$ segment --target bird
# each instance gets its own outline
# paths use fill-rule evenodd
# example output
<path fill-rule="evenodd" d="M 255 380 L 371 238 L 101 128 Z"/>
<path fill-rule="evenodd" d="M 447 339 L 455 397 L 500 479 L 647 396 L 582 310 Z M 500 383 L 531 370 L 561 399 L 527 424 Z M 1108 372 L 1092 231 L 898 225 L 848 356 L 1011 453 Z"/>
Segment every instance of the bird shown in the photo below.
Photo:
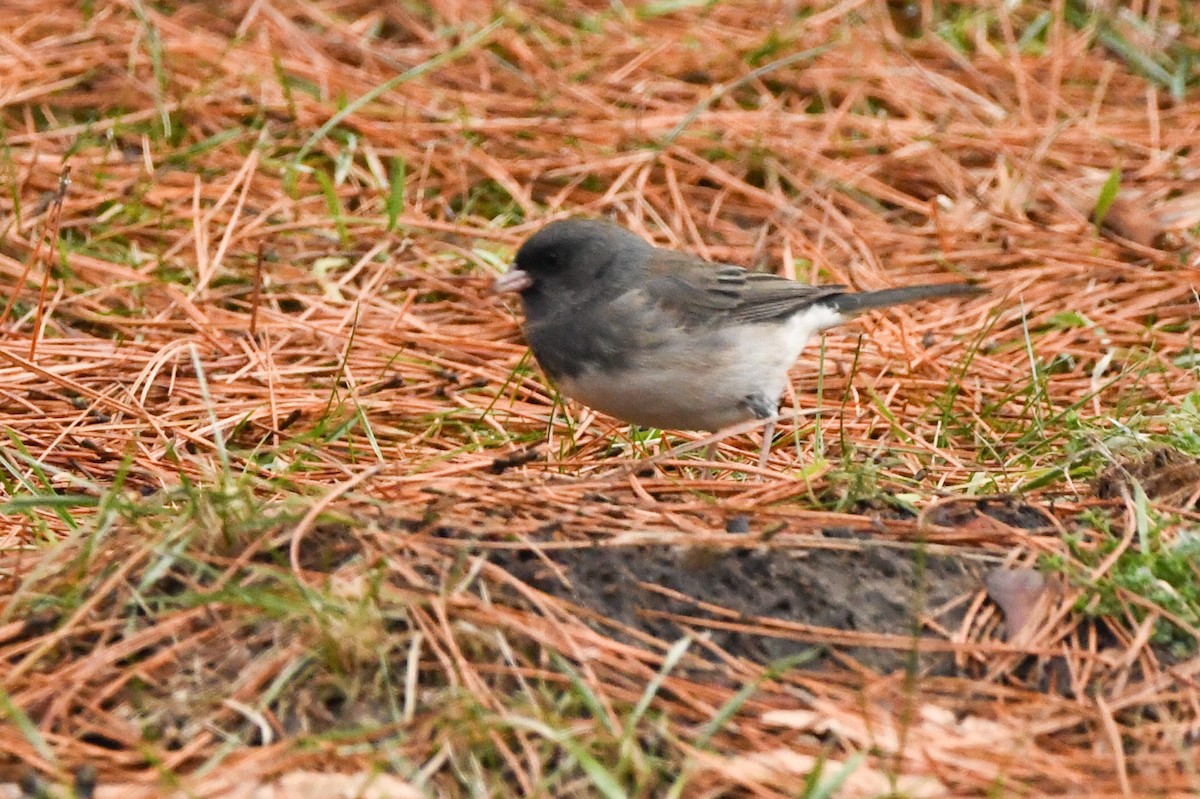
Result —
<path fill-rule="evenodd" d="M 972 281 L 916 285 L 856 293 L 841 285 L 810 285 L 773 274 L 753 272 L 736 265 L 711 262 L 684 252 L 658 247 L 617 224 L 602 219 L 570 218 L 548 223 L 520 244 L 511 267 L 494 281 L 494 293 L 517 293 L 524 313 L 523 335 L 541 369 L 565 396 L 626 423 L 667 430 L 719 431 L 752 420 L 762 420 L 765 435 L 758 465 L 766 466 L 781 399 L 789 381 L 790 369 L 812 337 L 867 310 L 926 300 L 973 296 L 985 290 Z"/>

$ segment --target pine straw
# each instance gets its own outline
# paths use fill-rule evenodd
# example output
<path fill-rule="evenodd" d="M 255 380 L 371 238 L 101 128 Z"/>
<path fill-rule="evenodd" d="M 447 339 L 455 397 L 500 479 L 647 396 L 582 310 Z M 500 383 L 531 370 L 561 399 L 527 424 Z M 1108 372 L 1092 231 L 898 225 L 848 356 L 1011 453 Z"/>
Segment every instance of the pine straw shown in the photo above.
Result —
<path fill-rule="evenodd" d="M 369 1 L 227 4 L 220 18 L 198 3 L 165 15 L 139 2 L 100 4 L 85 18 L 78 3 L 14 0 L 0 46 L 7 175 L 0 285 L 17 298 L 0 338 L 2 423 L 31 458 L 6 447 L 5 499 L 53 492 L 101 497 L 114 485 L 177 502 L 180 484 L 208 487 L 229 502 L 197 501 L 180 518 L 213 520 L 211 537 L 188 551 L 211 581 L 184 585 L 208 602 L 144 610 L 152 624 L 130 622 L 145 578 L 171 535 L 134 515 L 92 539 L 95 509 L 38 504 L 0 518 L 8 600 L 0 629 L 5 692 L 41 732 L 0 727 L 4 769 L 24 764 L 61 777 L 83 761 L 98 765 L 102 784 L 155 793 L 176 773 L 197 796 L 304 768 L 349 772 L 381 762 L 369 748 L 295 744 L 304 730 L 354 728 L 353 718 L 320 720 L 303 692 L 261 704 L 270 684 L 324 639 L 346 667 L 378 668 L 370 652 L 386 653 L 406 724 L 388 746 L 451 794 L 447 760 L 463 756 L 442 696 L 467 691 L 495 719 L 530 713 L 530 682 L 570 688 L 559 654 L 618 726 L 662 663 L 669 644 L 527 586 L 481 554 L 491 550 L 698 545 L 718 552 L 747 545 L 723 521 L 745 511 L 771 551 L 915 543 L 988 563 L 1031 563 L 1039 553 L 1071 558 L 1061 536 L 1086 511 L 1111 515 L 1126 548 L 1137 533 L 1133 499 L 1099 499 L 1067 473 L 1071 423 L 1108 431 L 1140 409 L 1144 433 L 1168 433 L 1167 414 L 1198 386 L 1188 362 L 1198 331 L 1195 262 L 1185 230 L 1200 221 L 1197 96 L 1174 101 L 1067 23 L 1052 22 L 1044 55 L 1010 56 L 980 35 L 969 58 L 934 38 L 898 40 L 877 3 L 847 0 L 800 20 L 749 2 L 643 19 L 602 4 L 508 5 L 495 29 L 483 4 L 435 3 L 425 18 Z M 889 773 L 914 795 L 984 795 L 996 788 L 1039 795 L 1183 795 L 1197 790 L 1200 659 L 1165 664 L 1148 640 L 1164 610 L 1122 593 L 1126 616 L 1094 620 L 1073 609 L 1085 589 L 1069 587 L 1042 613 L 1035 634 L 1009 645 L 983 592 L 967 598 L 966 622 L 920 644 L 954 653 L 963 677 L 908 680 L 855 667 L 774 677 L 704 746 L 697 732 L 744 684 L 763 678 L 762 666 L 699 640 L 654 701 L 670 719 L 669 760 L 693 759 L 688 795 L 790 795 L 816 761 L 866 753 L 850 795 L 885 792 Z M 548 219 L 569 214 L 607 215 L 664 244 L 805 279 L 869 289 L 960 275 L 988 283 L 988 297 L 874 314 L 805 354 L 795 371 L 795 444 L 775 447 L 767 472 L 750 479 L 757 438 L 724 439 L 715 477 L 670 459 L 649 475 L 628 468 L 678 441 L 631 443 L 617 423 L 577 407 L 563 408 L 526 358 L 513 308 L 487 288 L 513 246 Z M 1015 491 L 1049 474 L 1047 528 L 948 527 L 812 509 L 844 488 L 835 475 L 842 461 L 877 470 L 879 490 L 932 500 L 973 490 Z M 219 591 L 227 586 L 284 585 L 294 567 L 299 581 L 353 599 L 373 584 L 390 625 L 342 616 L 273 619 Z M 683 622 L 698 632 L 721 623 L 800 642 L 913 648 L 911 636 L 836 630 L 713 609 Z M 529 795 L 555 764 L 534 730 L 498 723 L 483 739 L 513 792 Z M 144 695 L 176 697 L 184 706 L 154 712 L 178 716 L 179 735 L 152 739 L 139 732 Z M 1102 237 L 1086 217 L 1113 167 L 1122 169 L 1121 203 Z M 64 162 L 74 180 L 64 196 L 53 273 L 40 256 Z M 774 29 L 782 46 L 762 63 L 826 44 L 811 57 L 752 74 L 746 60 Z M 76 582 L 89 588 L 63 616 L 29 617 L 38 597 L 59 596 Z M 406 77 L 341 118 L 331 134 L 308 139 L 343 108 L 402 72 Z M 1045 690 L 1028 667 L 1057 661 L 1070 691 Z M 394 231 L 386 228 L 392 164 L 406 167 Z M 257 743 L 223 751 L 222 729 L 265 728 Z M 1163 532 L 1167 541 L 1198 519 L 1181 503 Z M 869 544 L 814 536 L 832 526 L 868 533 Z M 1160 27 L 1179 16 L 1177 2 L 1148 3 Z M 347 523 L 320 523 L 308 497 Z M 1108 536 L 1082 531 L 1082 549 L 1098 550 Z M 387 630 L 385 639 L 361 642 L 362 629 Z M 330 197 L 313 173 L 336 177 Z"/>

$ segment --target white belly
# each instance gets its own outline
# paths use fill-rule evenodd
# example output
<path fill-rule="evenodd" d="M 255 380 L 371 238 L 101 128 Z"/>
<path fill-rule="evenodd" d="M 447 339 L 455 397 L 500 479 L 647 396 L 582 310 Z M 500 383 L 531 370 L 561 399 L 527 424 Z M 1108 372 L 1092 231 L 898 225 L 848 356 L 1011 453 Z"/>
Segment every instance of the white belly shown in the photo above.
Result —
<path fill-rule="evenodd" d="M 758 395 L 777 405 L 788 382 L 788 372 L 810 338 L 819 331 L 844 321 L 844 317 L 831 308 L 817 305 L 780 324 L 744 324 L 719 330 L 701 330 L 629 359 L 627 368 L 617 371 L 591 371 L 559 380 L 560 389 L 569 397 L 623 421 L 648 427 L 715 431 L 756 417 L 746 398 Z"/>

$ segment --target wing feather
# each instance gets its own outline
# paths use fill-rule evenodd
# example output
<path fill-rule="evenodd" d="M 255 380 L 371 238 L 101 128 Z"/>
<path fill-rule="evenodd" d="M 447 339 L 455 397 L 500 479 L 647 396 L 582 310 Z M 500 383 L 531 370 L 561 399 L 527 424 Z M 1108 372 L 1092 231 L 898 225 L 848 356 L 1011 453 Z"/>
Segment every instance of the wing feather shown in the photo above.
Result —
<path fill-rule="evenodd" d="M 681 253 L 659 250 L 649 275 L 647 290 L 661 308 L 675 317 L 686 327 L 702 327 L 718 322 L 762 323 L 787 317 L 802 309 L 846 293 L 845 287 L 834 285 L 812 286 L 771 274 L 749 272 L 741 267 L 725 264 L 710 264 Z"/>

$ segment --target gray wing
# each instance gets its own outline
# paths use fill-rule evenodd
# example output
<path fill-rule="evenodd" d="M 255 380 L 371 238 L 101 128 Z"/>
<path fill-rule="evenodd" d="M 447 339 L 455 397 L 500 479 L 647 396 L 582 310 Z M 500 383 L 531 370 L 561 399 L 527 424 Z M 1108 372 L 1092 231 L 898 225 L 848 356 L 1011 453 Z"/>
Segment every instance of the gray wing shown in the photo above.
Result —
<path fill-rule="evenodd" d="M 648 277 L 647 290 L 661 309 L 675 317 L 686 327 L 702 327 L 718 321 L 753 323 L 773 321 L 786 317 L 802 309 L 846 294 L 846 287 L 834 285 L 812 286 L 771 274 L 753 273 L 734 265 L 708 263 L 684 254 L 660 250 Z"/>

